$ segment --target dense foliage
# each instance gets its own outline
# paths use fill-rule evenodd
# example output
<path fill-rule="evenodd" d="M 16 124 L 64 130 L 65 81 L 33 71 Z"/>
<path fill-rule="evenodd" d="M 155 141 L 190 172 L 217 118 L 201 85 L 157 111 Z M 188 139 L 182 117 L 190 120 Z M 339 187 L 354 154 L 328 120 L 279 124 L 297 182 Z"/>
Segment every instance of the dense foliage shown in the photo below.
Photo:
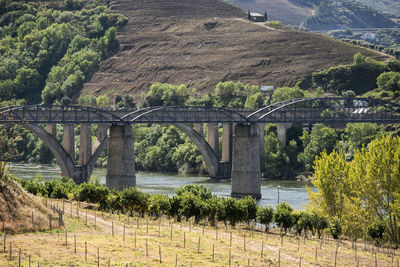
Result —
<path fill-rule="evenodd" d="M 113 54 L 119 46 L 116 40 L 116 29 L 121 27 L 128 21 L 122 15 L 109 13 L 107 8 L 108 0 L 97 0 L 81 1 L 75 0 L 42 2 L 30 1 L 16 1 L 2 0 L 0 4 L 1 26 L 0 37 L 0 95 L 2 100 L 17 99 L 24 99 L 31 103 L 37 103 L 42 101 L 46 104 L 60 103 L 69 104 L 73 95 L 79 91 L 83 84 L 97 69 L 101 61 Z"/>
<path fill-rule="evenodd" d="M 399 156 L 400 146 L 400 138 L 389 135 L 370 142 L 368 148 L 364 147 L 355 151 L 353 161 L 346 161 L 344 150 L 334 151 L 330 154 L 323 152 L 315 161 L 315 179 L 313 183 L 319 192 L 309 192 L 311 208 L 331 218 L 338 218 L 331 228 L 337 232 L 341 232 L 354 239 L 360 238 L 367 233 L 379 244 L 382 240 L 398 245 L 400 241 L 399 225 L 400 215 L 399 208 L 400 198 L 399 194 L 400 190 L 400 160 Z"/>

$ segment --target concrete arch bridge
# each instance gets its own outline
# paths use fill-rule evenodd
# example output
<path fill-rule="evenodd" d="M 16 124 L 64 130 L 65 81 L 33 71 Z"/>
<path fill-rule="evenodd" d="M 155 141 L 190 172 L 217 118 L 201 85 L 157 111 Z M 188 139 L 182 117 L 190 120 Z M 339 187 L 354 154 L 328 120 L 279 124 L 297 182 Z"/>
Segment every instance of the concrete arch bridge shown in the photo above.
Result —
<path fill-rule="evenodd" d="M 231 195 L 237 197 L 248 195 L 261 198 L 261 164 L 264 153 L 264 129 L 266 123 L 276 123 L 278 128 L 278 137 L 281 142 L 286 143 L 286 131 L 293 123 L 305 125 L 320 123 L 341 127 L 348 123 L 370 122 L 382 124 L 400 123 L 400 106 L 391 102 L 366 98 L 341 98 L 314 98 L 294 99 L 272 104 L 257 110 L 249 110 L 237 108 L 197 107 L 174 106 L 170 107 L 152 107 L 135 110 L 127 109 L 105 109 L 77 106 L 44 106 L 40 105 L 22 106 L 12 106 L 0 108 L 0 124 L 16 124 L 21 125 L 40 137 L 53 153 L 64 175 L 71 177 L 78 183 L 85 181 L 91 175 L 96 161 L 101 152 L 108 146 L 108 158 L 106 184 L 109 188 L 122 189 L 136 184 L 134 155 L 134 141 L 131 125 L 141 123 L 152 123 L 173 124 L 187 134 L 198 148 L 206 165 L 210 177 L 221 178 L 231 178 L 232 184 Z M 79 159 L 75 163 L 74 125 L 80 125 Z M 57 123 L 63 125 L 63 138 L 61 144 L 55 139 Z M 92 125 L 97 125 L 97 140 L 93 143 L 91 137 Z M 222 146 L 220 149 L 218 131 L 219 126 L 223 127 Z M 208 129 L 207 138 L 202 130 L 205 124 Z"/>

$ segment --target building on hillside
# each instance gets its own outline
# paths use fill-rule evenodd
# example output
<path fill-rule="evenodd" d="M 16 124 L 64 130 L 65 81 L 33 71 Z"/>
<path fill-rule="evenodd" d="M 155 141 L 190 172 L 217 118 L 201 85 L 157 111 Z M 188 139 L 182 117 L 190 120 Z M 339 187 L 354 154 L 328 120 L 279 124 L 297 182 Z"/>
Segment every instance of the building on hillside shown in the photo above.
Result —
<path fill-rule="evenodd" d="M 265 22 L 266 20 L 266 16 L 256 12 L 252 12 L 248 11 L 248 19 L 254 22 Z"/>
<path fill-rule="evenodd" d="M 375 40 L 376 38 L 376 34 L 372 32 L 364 32 L 360 38 L 364 40 Z"/>

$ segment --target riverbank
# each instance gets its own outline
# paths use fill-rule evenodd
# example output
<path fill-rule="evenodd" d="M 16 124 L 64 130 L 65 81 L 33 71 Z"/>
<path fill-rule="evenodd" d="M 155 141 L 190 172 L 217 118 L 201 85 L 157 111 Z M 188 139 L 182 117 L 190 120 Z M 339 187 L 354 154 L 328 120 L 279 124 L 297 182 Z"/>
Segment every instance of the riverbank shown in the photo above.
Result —
<path fill-rule="evenodd" d="M 196 184 L 203 185 L 207 188 L 214 194 L 218 196 L 230 196 L 230 180 L 219 180 L 201 176 L 176 175 L 161 173 L 157 173 L 137 172 L 136 179 L 137 188 L 144 192 L 153 194 L 158 193 L 166 194 L 170 196 L 174 194 L 175 190 L 187 184 Z M 279 187 L 279 196 L 280 202 L 284 201 L 288 203 L 296 210 L 303 209 L 308 201 L 308 195 L 306 187 L 310 187 L 314 192 L 315 188 L 310 183 L 290 180 L 263 180 L 261 188 L 262 198 L 256 203 L 261 206 L 269 205 L 275 207 L 278 202 L 278 185 Z M 17 177 L 25 179 L 30 179 L 34 178 L 39 174 L 44 180 L 48 180 L 60 177 L 61 173 L 58 165 L 34 164 L 17 164 L 13 163 L 11 166 L 11 173 Z M 106 170 L 96 167 L 93 174 L 99 177 L 100 183 L 105 184 Z"/>

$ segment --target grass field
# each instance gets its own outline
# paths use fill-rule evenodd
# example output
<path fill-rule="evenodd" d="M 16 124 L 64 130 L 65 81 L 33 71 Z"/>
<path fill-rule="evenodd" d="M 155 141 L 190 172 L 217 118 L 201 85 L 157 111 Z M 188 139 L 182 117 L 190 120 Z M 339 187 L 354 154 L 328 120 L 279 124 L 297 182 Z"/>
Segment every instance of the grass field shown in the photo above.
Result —
<path fill-rule="evenodd" d="M 0 242 L 0 266 L 59 266 L 335 266 L 335 257 L 337 266 L 397 266 L 400 258 L 399 251 L 378 248 L 359 240 L 354 246 L 349 240 L 341 240 L 339 244 L 331 238 L 319 239 L 315 237 L 310 237 L 306 239 L 295 236 L 279 236 L 277 229 L 272 229 L 272 233 L 267 234 L 258 225 L 254 230 L 249 229 L 243 224 L 233 229 L 222 224 L 218 228 L 200 225 L 194 225 L 190 222 L 179 223 L 171 221 L 166 218 L 155 220 L 148 218 L 129 217 L 124 215 L 96 212 L 91 209 L 84 209 L 87 205 L 75 203 L 64 203 L 53 200 L 53 204 L 64 210 L 64 216 L 65 226 L 51 231 L 19 234 L 15 235 L 6 235 L 6 246 L 4 250 L 4 233 Z M 12 248 L 10 257 L 10 243 Z"/>

